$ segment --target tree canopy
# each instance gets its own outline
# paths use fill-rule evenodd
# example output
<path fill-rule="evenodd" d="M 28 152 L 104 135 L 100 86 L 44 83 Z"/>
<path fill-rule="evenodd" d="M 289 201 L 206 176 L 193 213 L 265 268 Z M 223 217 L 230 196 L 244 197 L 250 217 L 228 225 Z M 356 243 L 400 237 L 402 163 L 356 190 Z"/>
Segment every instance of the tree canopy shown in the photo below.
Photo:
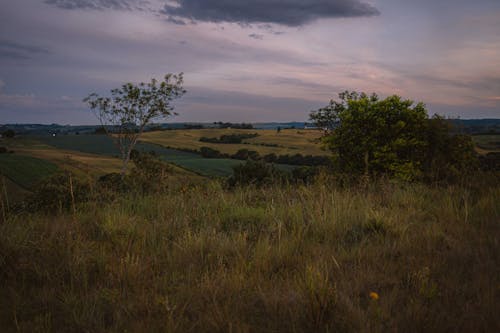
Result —
<path fill-rule="evenodd" d="M 435 180 L 458 176 L 473 166 L 476 159 L 471 138 L 454 131 L 449 122 L 439 116 L 429 117 L 425 105 L 394 95 L 381 100 L 375 93 L 370 96 L 364 93 L 346 92 L 339 94 L 340 101 L 332 100 L 328 106 L 311 113 L 310 118 L 317 123 L 318 128 L 329 123 L 328 130 L 323 139 L 326 145 L 333 153 L 334 165 L 338 172 L 375 176 L 386 175 L 406 180 Z"/>
<path fill-rule="evenodd" d="M 123 84 L 120 88 L 111 90 L 111 97 L 102 97 L 95 93 L 90 94 L 84 100 L 94 112 L 107 134 L 111 136 L 119 148 L 123 163 L 122 168 L 122 175 L 124 175 L 127 169 L 127 165 L 130 160 L 130 155 L 140 137 L 147 125 L 156 120 L 168 117 L 176 114 L 172 102 L 174 99 L 179 98 L 186 92 L 183 88 L 183 72 L 177 75 L 173 74 L 165 75 L 164 80 L 160 82 L 153 78 L 149 83 L 141 83 L 137 85 L 130 83 Z"/>

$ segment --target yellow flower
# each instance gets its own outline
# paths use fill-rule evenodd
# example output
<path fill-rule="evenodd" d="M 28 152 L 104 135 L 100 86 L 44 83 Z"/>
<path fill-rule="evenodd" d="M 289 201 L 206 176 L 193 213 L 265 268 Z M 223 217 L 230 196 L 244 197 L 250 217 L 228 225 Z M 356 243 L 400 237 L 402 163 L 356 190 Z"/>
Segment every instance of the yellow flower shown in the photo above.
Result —
<path fill-rule="evenodd" d="M 378 293 L 372 291 L 372 292 L 369 293 L 369 297 L 373 300 L 378 300 L 379 298 L 379 297 Z"/>

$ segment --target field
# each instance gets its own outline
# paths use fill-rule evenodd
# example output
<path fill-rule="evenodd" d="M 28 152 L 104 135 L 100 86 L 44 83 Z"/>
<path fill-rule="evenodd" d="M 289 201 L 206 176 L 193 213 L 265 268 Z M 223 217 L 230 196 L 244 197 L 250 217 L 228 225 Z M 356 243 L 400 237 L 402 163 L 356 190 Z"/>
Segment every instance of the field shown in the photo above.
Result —
<path fill-rule="evenodd" d="M 283 130 L 279 133 L 275 130 L 251 130 L 229 129 L 197 129 L 193 130 L 180 130 L 158 131 L 145 133 L 141 140 L 162 145 L 167 147 L 178 148 L 198 149 L 204 146 L 219 150 L 223 153 L 234 154 L 240 149 L 245 149 L 257 151 L 261 155 L 273 153 L 277 155 L 295 154 L 318 155 L 328 155 L 329 153 L 321 149 L 318 140 L 321 136 L 322 132 L 315 130 L 305 130 L 289 129 Z M 221 135 L 238 134 L 246 134 L 255 133 L 259 133 L 258 137 L 244 140 L 244 144 L 217 144 L 198 141 L 202 137 L 220 137 Z M 266 145 L 278 145 L 274 147 Z"/>
<path fill-rule="evenodd" d="M 480 153 L 495 152 L 500 152 L 500 135 L 495 135 L 491 134 L 493 135 L 477 135 L 473 136 L 474 143 L 475 143 Z"/>
<path fill-rule="evenodd" d="M 240 164 L 241 161 L 226 159 L 206 159 L 197 154 L 170 149 L 158 145 L 145 142 L 139 142 L 136 148 L 137 150 L 149 152 L 153 151 L 157 154 L 164 160 L 187 170 L 206 176 L 227 176 L 231 174 L 232 170 L 232 166 Z M 119 152 L 117 148 L 107 136 L 101 135 L 70 135 L 66 136 L 50 137 L 51 136 L 36 137 L 37 140 L 60 150 L 61 149 L 87 153 L 98 155 L 115 156 L 114 162 L 119 164 L 120 162 L 118 158 Z"/>
<path fill-rule="evenodd" d="M 312 186 L 224 189 L 216 182 L 190 187 L 179 183 L 163 194 L 122 196 L 110 202 L 92 201 L 77 206 L 74 213 L 50 214 L 15 214 L 0 225 L 0 325 L 5 331 L 134 332 L 377 332 L 499 332 L 498 312 L 500 305 L 500 245 L 499 241 L 500 195 L 498 187 L 483 186 L 480 191 L 460 187 L 434 188 L 425 186 L 382 183 L 367 187 L 342 188 L 326 178 Z"/>
<path fill-rule="evenodd" d="M 45 160 L 23 155 L 15 154 L 0 154 L 0 173 L 4 175 L 19 185 L 26 189 L 30 189 L 37 182 L 49 176 L 57 171 L 57 165 L 54 164 Z"/>

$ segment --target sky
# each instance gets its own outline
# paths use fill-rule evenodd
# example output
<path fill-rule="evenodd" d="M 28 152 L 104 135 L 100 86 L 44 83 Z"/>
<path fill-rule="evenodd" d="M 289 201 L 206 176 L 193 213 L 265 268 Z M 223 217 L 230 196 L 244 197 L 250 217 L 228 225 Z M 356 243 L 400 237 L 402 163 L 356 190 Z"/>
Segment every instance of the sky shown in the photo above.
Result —
<path fill-rule="evenodd" d="M 429 113 L 462 118 L 500 118 L 500 0 L 173 0 L 0 0 L 0 123 L 96 124 L 97 120 L 81 100 L 93 91 L 104 96 L 125 82 L 146 82 L 153 78 L 161 79 L 166 73 L 184 73 L 185 95 L 174 103 L 178 116 L 167 120 L 177 122 L 205 122 L 222 121 L 241 122 L 306 121 L 310 111 L 326 105 L 344 90 L 374 92 L 383 97 L 395 94 L 427 105 Z"/>

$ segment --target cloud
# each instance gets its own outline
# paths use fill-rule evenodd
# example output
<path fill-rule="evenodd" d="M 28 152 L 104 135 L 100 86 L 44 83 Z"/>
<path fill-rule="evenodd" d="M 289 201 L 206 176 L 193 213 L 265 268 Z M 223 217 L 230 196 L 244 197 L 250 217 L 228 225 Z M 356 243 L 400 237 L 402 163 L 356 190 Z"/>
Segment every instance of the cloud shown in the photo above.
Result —
<path fill-rule="evenodd" d="M 7 40 L 0 40 L 0 58 L 9 59 L 32 59 L 34 55 L 47 54 L 50 52 L 46 49 L 35 45 L 30 45 L 11 41 Z"/>
<path fill-rule="evenodd" d="M 266 95 L 225 90 L 213 89 L 201 87 L 187 87 L 188 94 L 180 100 L 176 102 L 176 110 L 180 113 L 176 121 L 194 121 L 210 122 L 219 120 L 239 122 L 298 121 L 303 121 L 307 119 L 309 111 L 324 106 L 325 101 L 318 101 L 300 98 L 284 97 L 275 97 Z"/>
<path fill-rule="evenodd" d="M 263 40 L 264 38 L 265 37 L 261 34 L 252 33 L 252 34 L 247 35 L 251 38 L 259 40 Z"/>
<path fill-rule="evenodd" d="M 44 3 L 55 6 L 62 9 L 80 9 L 103 10 L 107 9 L 122 10 L 144 10 L 149 3 L 148 1 L 144 0 L 45 0 Z"/>
<path fill-rule="evenodd" d="M 193 21 L 218 22 L 228 22 L 241 24 L 264 23 L 278 24 L 288 26 L 300 26 L 324 18 L 354 17 L 379 15 L 379 11 L 371 5 L 357 0 L 332 0 L 328 1 L 322 0 L 211 0 L 175 0 L 167 3 L 161 11 L 164 14 L 177 19 L 187 19 Z"/>

